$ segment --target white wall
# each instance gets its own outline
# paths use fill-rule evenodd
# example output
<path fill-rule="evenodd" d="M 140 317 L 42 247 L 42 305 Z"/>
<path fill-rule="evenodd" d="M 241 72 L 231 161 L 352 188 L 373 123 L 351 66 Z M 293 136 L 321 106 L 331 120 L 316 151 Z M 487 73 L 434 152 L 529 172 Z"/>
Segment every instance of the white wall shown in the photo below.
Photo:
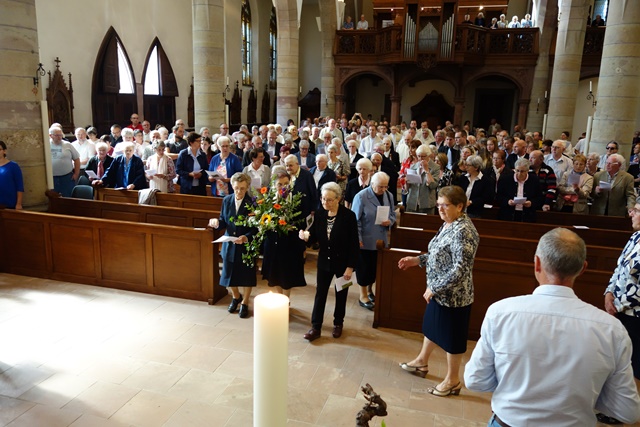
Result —
<path fill-rule="evenodd" d="M 144 62 L 151 44 L 155 37 L 159 38 L 172 66 L 177 82 L 180 96 L 176 98 L 177 117 L 187 118 L 187 104 L 193 72 L 192 47 L 192 9 L 191 0 L 65 0 L 63 8 L 58 1 L 36 0 L 36 9 L 40 50 L 40 60 L 47 70 L 55 70 L 54 58 L 59 57 L 61 61 L 60 67 L 68 85 L 68 73 L 72 73 L 75 106 L 74 113 L 75 124 L 81 126 L 92 123 L 91 94 L 92 78 L 98 51 L 109 26 L 113 26 L 121 39 L 131 62 L 135 81 L 142 84 Z M 99 129 L 99 133 L 107 132 Z"/>
<path fill-rule="evenodd" d="M 302 7 L 302 12 L 299 33 L 299 81 L 302 88 L 302 96 L 305 96 L 308 92 L 316 87 L 321 90 L 322 56 L 321 52 L 322 46 L 322 41 L 316 18 L 320 16 L 319 8 L 317 0 L 305 0 Z"/>
<path fill-rule="evenodd" d="M 411 107 L 419 102 L 428 94 L 435 90 L 442 95 L 451 106 L 454 106 L 454 102 L 455 88 L 448 82 L 444 80 L 435 79 L 431 80 L 424 80 L 416 83 L 414 87 L 406 86 L 402 89 L 401 112 L 402 119 L 408 123 L 411 119 Z M 454 120 L 451 116 L 450 120 Z"/>

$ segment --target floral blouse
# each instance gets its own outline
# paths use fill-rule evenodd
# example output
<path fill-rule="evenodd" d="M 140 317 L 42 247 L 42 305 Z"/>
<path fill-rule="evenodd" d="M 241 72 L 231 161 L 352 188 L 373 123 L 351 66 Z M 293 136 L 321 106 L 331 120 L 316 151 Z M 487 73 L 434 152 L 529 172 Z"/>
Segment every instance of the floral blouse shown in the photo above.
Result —
<path fill-rule="evenodd" d="M 464 307 L 473 303 L 474 297 L 474 291 L 472 273 L 475 255 L 479 242 L 479 235 L 471 220 L 463 213 L 459 218 L 449 225 L 443 224 L 428 246 L 428 253 L 419 256 L 421 268 L 426 265 L 427 287 L 433 292 L 435 300 L 441 305 L 448 307 Z"/>
<path fill-rule="evenodd" d="M 337 182 L 341 189 L 344 195 L 349 174 L 350 176 L 350 167 L 345 165 L 340 159 L 336 159 L 336 162 L 328 161 L 328 167 L 336 173 L 336 175 L 343 176 L 347 176 L 347 179 L 341 181 L 337 181 Z"/>

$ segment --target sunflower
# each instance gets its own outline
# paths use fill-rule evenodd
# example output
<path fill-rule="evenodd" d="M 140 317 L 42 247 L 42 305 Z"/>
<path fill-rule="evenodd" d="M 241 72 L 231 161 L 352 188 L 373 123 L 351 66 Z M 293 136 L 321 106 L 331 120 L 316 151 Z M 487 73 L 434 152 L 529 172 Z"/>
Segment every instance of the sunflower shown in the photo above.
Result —
<path fill-rule="evenodd" d="M 264 214 L 263 214 L 260 220 L 260 223 L 266 225 L 268 225 L 271 221 L 272 217 L 268 214 L 266 213 Z"/>

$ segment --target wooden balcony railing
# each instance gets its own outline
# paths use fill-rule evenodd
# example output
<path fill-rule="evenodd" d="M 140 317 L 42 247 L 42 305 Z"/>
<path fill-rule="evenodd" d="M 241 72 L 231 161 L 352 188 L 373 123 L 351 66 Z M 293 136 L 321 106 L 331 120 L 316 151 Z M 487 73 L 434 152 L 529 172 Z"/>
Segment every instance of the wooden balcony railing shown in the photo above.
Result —
<path fill-rule="evenodd" d="M 417 33 L 415 39 L 409 41 L 405 40 L 404 27 L 394 26 L 379 30 L 355 31 L 337 31 L 335 40 L 334 53 L 336 61 L 344 64 L 381 63 L 414 62 L 426 54 L 433 57 L 439 62 L 451 62 L 462 63 L 466 61 L 477 63 L 493 59 L 515 60 L 535 63 L 539 52 L 539 28 L 503 29 L 493 30 L 472 25 L 458 25 L 455 29 L 453 45 L 453 55 L 449 52 L 445 56 L 446 49 L 441 49 L 442 39 L 442 34 L 440 34 L 437 46 L 427 43 L 422 44 L 431 47 L 427 50 L 421 48 L 421 41 Z M 418 49 L 405 49 L 405 43 L 412 43 Z M 413 52 L 409 56 L 406 52 Z"/>

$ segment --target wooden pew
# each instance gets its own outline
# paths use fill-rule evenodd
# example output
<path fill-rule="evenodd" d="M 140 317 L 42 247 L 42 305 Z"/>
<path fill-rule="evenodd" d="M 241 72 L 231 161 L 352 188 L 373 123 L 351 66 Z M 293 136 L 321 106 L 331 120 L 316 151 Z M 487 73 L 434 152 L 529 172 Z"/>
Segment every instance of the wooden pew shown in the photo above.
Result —
<path fill-rule="evenodd" d="M 518 237 L 501 237 L 493 235 L 481 235 L 479 247 L 476 254 L 477 258 L 496 259 L 503 261 L 526 262 L 533 261 L 538 242 L 538 240 L 517 238 Z M 438 230 L 426 230 L 414 228 L 394 227 L 391 231 L 390 246 L 392 247 L 415 250 L 426 252 L 428 243 L 435 235 Z M 617 265 L 617 260 L 623 248 L 619 247 L 608 247 L 587 245 L 587 260 L 589 264 L 589 269 L 607 271 L 613 271 Z"/>
<path fill-rule="evenodd" d="M 116 220 L 196 228 L 206 228 L 210 218 L 219 217 L 219 211 L 190 209 L 160 206 L 154 206 L 125 203 L 58 197 L 49 193 L 49 213 Z"/>
<path fill-rule="evenodd" d="M 481 235 L 488 235 L 510 237 L 515 237 L 525 239 L 537 240 L 546 232 L 559 226 L 555 225 L 536 223 L 526 223 L 481 219 L 472 219 L 476 228 Z M 571 226 L 562 226 L 572 230 L 582 237 L 587 245 L 623 248 L 626 243 L 629 239 L 632 233 L 631 231 L 625 231 L 593 228 L 587 229 L 577 229 Z M 438 215 L 430 215 L 415 213 L 403 213 L 400 217 L 400 223 L 403 227 L 418 228 L 430 230 L 438 230 L 442 224 L 442 221 Z"/>
<path fill-rule="evenodd" d="M 397 266 L 399 260 L 405 256 L 416 256 L 420 252 L 393 248 L 385 249 L 379 241 L 376 292 L 376 301 L 373 326 L 420 332 L 426 303 L 422 296 L 426 287 L 425 270 L 417 267 L 402 271 Z M 480 329 L 487 309 L 492 303 L 505 298 L 520 295 L 531 294 L 537 285 L 533 270 L 533 262 L 525 263 L 520 262 L 498 261 L 494 259 L 476 258 L 473 271 L 475 301 L 473 305 L 469 329 L 469 338 L 478 340 L 480 333 Z M 577 279 L 574 289 L 579 298 L 599 308 L 603 308 L 604 302 L 603 293 L 611 276 L 612 272 L 588 270 Z"/>
<path fill-rule="evenodd" d="M 536 212 L 536 222 L 540 224 L 549 224 L 557 226 L 576 226 L 574 225 L 586 226 L 590 228 L 595 228 L 617 230 L 633 231 L 630 219 L 626 217 L 618 217 L 595 215 L 581 215 L 563 212 L 553 211 L 540 211 Z M 493 208 L 484 210 L 483 219 L 497 220 L 499 209 L 495 207 Z"/>
<path fill-rule="evenodd" d="M 174 297 L 206 301 L 212 304 L 227 295 L 227 291 L 214 283 L 214 247 L 211 243 L 212 234 L 209 230 L 71 216 L 5 209 L 0 211 L 0 272 L 87 284 Z"/>
<path fill-rule="evenodd" d="M 222 198 L 216 197 L 197 196 L 175 193 L 164 193 L 160 192 L 156 194 L 157 205 L 160 206 L 174 207 L 190 209 L 216 211 L 220 212 L 222 204 Z M 95 199 L 98 200 L 122 203 L 127 203 L 138 204 L 138 190 L 117 190 L 109 188 L 100 188 L 95 188 Z"/>

